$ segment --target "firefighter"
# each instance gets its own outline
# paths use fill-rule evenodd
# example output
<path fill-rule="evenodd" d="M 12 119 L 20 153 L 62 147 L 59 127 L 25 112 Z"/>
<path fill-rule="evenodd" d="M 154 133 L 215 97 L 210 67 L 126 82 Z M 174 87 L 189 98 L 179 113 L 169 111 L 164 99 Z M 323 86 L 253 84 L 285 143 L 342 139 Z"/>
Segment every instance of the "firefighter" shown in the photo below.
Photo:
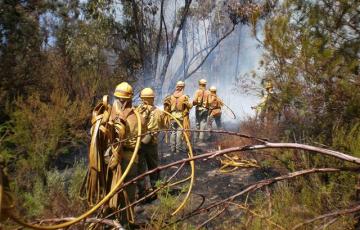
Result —
<path fill-rule="evenodd" d="M 252 107 L 253 110 L 254 108 L 256 112 L 256 116 L 259 117 L 261 122 L 268 121 L 272 120 L 274 116 L 274 111 L 273 104 L 274 93 L 273 86 L 271 81 L 267 81 L 265 84 L 265 92 L 262 93 L 263 95 L 260 103 L 256 106 Z"/>
<path fill-rule="evenodd" d="M 201 79 L 200 81 L 199 79 L 199 88 L 195 93 L 193 103 L 196 107 L 195 111 L 196 125 L 196 129 L 199 130 L 205 130 L 206 128 L 208 116 L 208 97 L 210 93 L 206 88 L 207 81 L 205 79 Z M 205 133 L 203 132 L 199 132 L 201 133 L 196 133 L 195 137 L 198 144 L 203 145 L 204 143 L 204 137 Z"/>
<path fill-rule="evenodd" d="M 164 101 L 164 110 L 172 114 L 176 119 L 180 121 L 185 129 L 190 129 L 190 125 L 189 114 L 190 110 L 192 107 L 189 96 L 185 95 L 184 92 L 185 83 L 182 81 L 178 81 L 176 85 L 176 89 L 173 94 L 166 97 Z M 170 126 L 172 130 L 170 137 L 170 144 L 172 153 L 178 153 L 183 150 L 182 145 L 183 145 L 182 138 L 183 134 L 181 128 L 174 119 L 170 119 Z"/>
<path fill-rule="evenodd" d="M 211 86 L 213 87 L 210 87 L 210 94 L 208 98 L 209 108 L 208 126 L 210 130 L 212 129 L 212 125 L 214 121 L 214 119 L 217 127 L 217 129 L 221 129 L 222 127 L 221 120 L 221 116 L 222 112 L 221 109 L 223 105 L 223 101 L 217 96 L 217 90 L 215 86 Z"/>
<path fill-rule="evenodd" d="M 127 167 L 134 151 L 136 143 L 136 137 L 138 133 L 138 123 L 134 108 L 132 105 L 133 89 L 127 82 L 123 82 L 117 85 L 114 93 L 115 99 L 111 108 L 109 123 L 112 128 L 110 143 L 117 143 L 111 147 L 111 156 L 108 165 L 108 169 L 111 173 L 111 183 L 110 190 L 113 188 L 121 176 L 123 172 Z M 126 186 L 123 191 L 114 195 L 109 202 L 109 208 L 112 210 L 118 210 L 118 209 L 126 206 L 135 201 L 136 185 L 131 183 L 130 185 Z M 121 223 L 126 225 L 134 222 L 134 212 L 132 207 L 126 210 L 126 213 L 122 212 L 119 217 Z M 135 164 L 131 168 L 124 182 L 128 181 L 137 175 L 138 167 L 137 165 L 138 161 L 138 156 L 135 160 Z M 142 131 L 146 133 L 146 128 L 144 120 L 141 120 L 142 126 Z M 122 143 L 121 140 L 125 140 Z"/>
<path fill-rule="evenodd" d="M 145 88 L 140 92 L 140 97 L 142 101 L 140 105 L 137 107 L 137 111 L 141 114 L 145 121 L 147 128 L 149 132 L 158 130 L 164 127 L 164 118 L 165 114 L 160 111 L 154 104 L 155 92 L 150 88 Z M 156 133 L 150 133 L 145 135 L 142 139 L 141 150 L 139 155 L 138 172 L 140 174 L 145 173 L 146 169 L 151 170 L 157 167 L 159 163 L 158 148 L 158 141 Z M 156 183 L 160 177 L 160 172 L 150 174 L 150 179 L 151 189 L 147 189 L 145 185 L 145 180 L 138 181 L 138 185 L 139 195 L 141 198 L 145 193 L 145 191 L 155 188 Z"/>

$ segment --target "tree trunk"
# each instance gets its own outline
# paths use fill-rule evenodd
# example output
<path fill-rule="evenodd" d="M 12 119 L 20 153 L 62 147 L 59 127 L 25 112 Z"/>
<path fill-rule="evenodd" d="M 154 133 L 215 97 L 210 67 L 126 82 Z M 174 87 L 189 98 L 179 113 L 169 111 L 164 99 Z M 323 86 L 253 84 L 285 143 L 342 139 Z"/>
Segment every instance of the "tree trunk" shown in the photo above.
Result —
<path fill-rule="evenodd" d="M 186 19 L 189 13 L 189 10 L 191 3 L 192 0 L 185 0 L 185 4 L 182 17 L 180 21 L 180 23 L 174 39 L 171 44 L 170 50 L 165 59 L 164 64 L 160 73 L 160 75 L 156 76 L 154 88 L 157 93 L 157 101 L 161 100 L 162 96 L 162 90 L 166 75 L 168 67 L 172 58 L 179 39 L 180 34 L 184 26 L 185 22 Z"/>

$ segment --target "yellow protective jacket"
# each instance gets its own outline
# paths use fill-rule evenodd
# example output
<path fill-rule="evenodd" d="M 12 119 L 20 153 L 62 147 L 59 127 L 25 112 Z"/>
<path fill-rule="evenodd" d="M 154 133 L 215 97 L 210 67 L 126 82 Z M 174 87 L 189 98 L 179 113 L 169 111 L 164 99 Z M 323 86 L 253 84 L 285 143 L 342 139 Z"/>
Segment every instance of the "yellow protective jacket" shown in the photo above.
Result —
<path fill-rule="evenodd" d="M 136 141 L 138 133 L 138 124 L 137 117 L 135 113 L 135 108 L 128 106 L 123 108 L 117 99 L 113 104 L 112 108 L 110 115 L 110 124 L 112 128 L 111 137 L 109 142 L 113 144 L 111 150 L 111 156 L 109 161 L 108 168 L 112 172 L 111 179 L 111 188 L 113 188 L 121 177 L 122 173 L 125 169 L 121 168 L 122 159 L 130 160 L 134 151 L 136 145 Z M 120 194 L 118 193 L 111 198 L 109 202 L 109 208 L 117 208 L 120 204 Z M 142 133 L 146 133 L 146 127 L 144 119 L 140 115 L 142 126 Z M 139 162 L 138 161 L 138 156 L 136 156 L 135 163 Z M 125 198 L 125 202 L 128 203 L 126 196 Z M 129 214 L 128 217 L 130 219 Z"/>
<path fill-rule="evenodd" d="M 192 109 L 192 104 L 189 98 L 186 94 L 185 96 L 182 90 L 180 91 L 176 91 L 171 95 L 166 97 L 164 101 L 164 110 L 170 113 L 181 122 L 185 130 L 186 129 L 190 129 L 190 123 L 189 114 L 191 107 Z M 188 137 L 190 137 L 190 132 L 186 132 Z"/>
<path fill-rule="evenodd" d="M 193 101 L 193 105 L 196 105 L 197 109 L 199 109 L 203 108 L 208 109 L 209 105 L 208 100 L 208 98 L 210 94 L 210 92 L 204 88 L 199 88 L 195 93 Z"/>
<path fill-rule="evenodd" d="M 142 116 L 144 120 L 147 127 L 147 131 L 156 131 L 160 129 L 165 127 L 165 114 L 163 113 L 158 109 L 155 106 L 142 103 L 136 109 Z M 157 144 L 157 134 L 155 133 L 151 133 L 151 139 L 150 143 L 153 144 Z"/>
<path fill-rule="evenodd" d="M 215 94 L 210 94 L 208 98 L 209 108 L 209 116 L 216 117 L 221 116 L 221 109 L 223 105 L 223 101 Z"/>
<path fill-rule="evenodd" d="M 173 116 L 180 120 L 184 120 L 184 118 L 188 117 L 191 107 L 192 109 L 192 104 L 190 101 L 189 97 L 182 92 L 184 91 L 175 91 L 172 95 L 165 98 L 164 105 L 164 109 L 171 113 Z"/>
<path fill-rule="evenodd" d="M 135 149 L 136 141 L 138 131 L 137 126 L 138 126 L 137 122 L 137 118 L 134 111 L 136 109 L 132 107 L 121 108 L 119 102 L 115 101 L 112 107 L 111 115 L 110 118 L 110 122 L 114 125 L 114 130 L 113 135 L 118 135 L 114 137 L 124 141 L 121 143 L 121 147 L 123 150 L 127 150 L 131 151 Z M 141 118 L 142 128 L 142 133 L 145 133 L 147 130 L 145 120 L 142 116 Z"/>

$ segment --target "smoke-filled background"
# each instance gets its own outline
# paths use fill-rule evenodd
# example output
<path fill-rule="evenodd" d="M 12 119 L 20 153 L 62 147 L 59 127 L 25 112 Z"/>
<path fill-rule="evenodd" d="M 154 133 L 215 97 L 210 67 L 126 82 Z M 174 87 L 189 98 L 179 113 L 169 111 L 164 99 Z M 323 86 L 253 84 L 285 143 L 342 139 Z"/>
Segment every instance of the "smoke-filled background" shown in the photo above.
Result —
<path fill-rule="evenodd" d="M 256 95 L 256 91 L 247 90 L 242 88 L 244 85 L 238 83 L 242 81 L 249 81 L 249 73 L 258 68 L 259 62 L 262 54 L 262 50 L 257 42 L 252 35 L 251 28 L 246 25 L 238 25 L 235 29 L 213 52 L 198 71 L 191 77 L 185 81 L 186 85 L 185 91 L 191 98 L 198 87 L 198 80 L 204 77 L 208 82 L 207 87 L 215 86 L 217 89 L 217 93 L 227 106 L 233 110 L 239 120 L 254 115 L 254 111 L 250 108 L 259 102 L 259 95 Z M 169 79 L 177 68 L 184 52 L 179 48 L 176 52 L 173 62 L 169 69 L 168 73 Z M 225 112 L 222 117 L 223 121 L 233 120 L 231 113 Z M 200 42 L 206 42 L 205 35 L 200 38 Z M 256 83 L 253 88 L 260 85 Z"/>
<path fill-rule="evenodd" d="M 156 89 L 158 106 L 161 107 L 162 98 L 172 93 L 178 80 L 185 80 L 186 84 L 185 92 L 192 98 L 198 86 L 198 80 L 204 77 L 208 82 L 207 87 L 215 86 L 218 90 L 218 95 L 222 98 L 226 105 L 232 109 L 236 115 L 238 121 L 255 114 L 250 107 L 256 105 L 259 100 L 259 96 L 254 88 L 259 88 L 257 81 L 251 77 L 251 72 L 257 69 L 262 53 L 261 45 L 263 25 L 261 21 L 254 26 L 243 22 L 232 21 L 229 15 L 230 10 L 224 1 L 194 1 L 190 8 L 193 12 L 185 19 L 176 44 L 163 44 L 167 50 L 155 58 L 157 62 L 156 71 L 144 73 L 144 78 L 151 81 L 139 81 L 135 83 L 136 93 L 145 87 L 151 87 Z M 157 17 L 162 13 L 157 11 L 154 18 L 154 26 L 158 28 L 161 23 L 169 29 L 175 30 L 174 21 L 179 20 L 178 10 L 183 8 L 185 3 L 176 1 L 164 2 L 164 22 L 160 22 Z M 168 48 L 174 45 L 174 51 L 165 72 L 161 71 L 166 61 Z M 117 19 L 120 21 L 124 20 L 123 7 L 117 7 Z M 223 121 L 233 120 L 231 113 L 224 111 Z M 156 80 L 163 74 L 163 80 L 160 85 Z M 139 102 L 138 95 L 134 101 Z M 235 1 L 232 6 L 237 6 Z M 173 37 L 175 32 L 171 32 Z"/>

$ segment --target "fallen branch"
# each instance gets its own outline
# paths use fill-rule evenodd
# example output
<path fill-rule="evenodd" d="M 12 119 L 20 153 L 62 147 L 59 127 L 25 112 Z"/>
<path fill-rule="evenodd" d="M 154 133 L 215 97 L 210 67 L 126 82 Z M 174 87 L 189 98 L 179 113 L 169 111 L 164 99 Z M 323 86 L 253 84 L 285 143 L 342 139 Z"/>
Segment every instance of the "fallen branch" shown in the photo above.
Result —
<path fill-rule="evenodd" d="M 188 132 L 203 132 L 221 134 L 225 134 L 233 136 L 236 136 L 249 139 L 253 139 L 262 143 L 267 143 L 267 141 L 270 141 L 266 138 L 260 138 L 253 136 L 237 132 L 226 131 L 222 130 L 206 130 L 190 129 L 186 129 L 183 131 Z M 148 131 L 146 132 L 140 135 L 140 136 L 144 136 L 148 134 L 154 134 L 162 132 L 170 132 L 174 130 L 172 129 L 158 129 L 160 130 Z M 115 142 L 110 145 L 109 146 L 118 144 L 124 142 L 128 141 L 129 139 L 133 139 L 137 137 L 135 134 L 134 136 L 132 136 L 117 142 Z M 178 129 L 181 130 L 183 129 Z"/>
<path fill-rule="evenodd" d="M 302 170 L 290 173 L 280 176 L 268 179 L 262 180 L 251 185 L 250 185 L 245 189 L 238 193 L 233 195 L 206 208 L 203 209 L 205 210 L 209 210 L 219 205 L 232 200 L 246 193 L 255 191 L 259 189 L 277 182 L 290 179 L 301 176 L 309 174 L 320 173 L 330 172 L 351 171 L 359 172 L 360 168 L 312 168 L 314 169 L 310 169 Z"/>
<path fill-rule="evenodd" d="M 297 225 L 293 228 L 293 230 L 297 229 L 304 225 L 312 223 L 318 220 L 324 219 L 326 218 L 338 216 L 345 215 L 353 213 L 358 212 L 360 211 L 360 204 L 358 204 L 354 207 L 337 211 L 325 214 L 306 221 Z"/>
<path fill-rule="evenodd" d="M 241 196 L 250 192 L 253 192 L 264 187 L 281 181 L 290 179 L 310 174 L 319 173 L 325 173 L 338 172 L 345 171 L 360 172 L 360 168 L 359 167 L 355 168 L 317 168 L 302 170 L 290 173 L 280 176 L 268 179 L 265 179 L 252 184 L 248 186 L 243 190 L 227 198 L 212 204 L 208 205 L 208 206 L 191 213 L 188 215 L 170 224 L 174 224 L 184 220 L 200 214 L 204 212 L 207 212 L 214 208 L 225 204 L 229 202 L 231 202 L 235 199 Z"/>
<path fill-rule="evenodd" d="M 321 225 L 321 229 L 325 229 L 323 230 L 327 229 L 327 228 L 338 220 L 338 217 L 336 217 L 331 220 L 327 222 L 322 226 Z"/>
<path fill-rule="evenodd" d="M 200 230 L 202 228 L 207 224 L 212 221 L 212 220 L 216 218 L 220 215 L 226 210 L 229 205 L 228 203 L 227 205 L 226 205 L 218 212 L 214 215 L 209 218 L 205 221 L 196 227 L 196 230 Z"/>
<path fill-rule="evenodd" d="M 266 142 L 262 145 L 250 145 L 239 147 L 234 147 L 228 148 L 221 150 L 210 152 L 202 154 L 189 158 L 187 158 L 158 167 L 148 171 L 130 180 L 122 185 L 120 189 L 132 183 L 134 183 L 138 180 L 143 178 L 153 173 L 178 165 L 188 162 L 197 160 L 202 159 L 206 160 L 207 159 L 211 159 L 223 155 L 227 153 L 243 151 L 255 150 L 271 148 L 283 148 L 298 149 L 307 150 L 320 153 L 326 155 L 334 157 L 342 160 L 347 161 L 358 164 L 360 164 L 360 159 L 340 152 L 321 148 L 302 144 L 292 143 L 274 143 Z M 301 173 L 303 171 L 297 171 Z M 314 168 L 310 170 L 315 170 Z M 355 168 L 356 170 L 359 168 Z"/>
<path fill-rule="evenodd" d="M 259 218 L 263 219 L 271 225 L 272 225 L 278 228 L 279 229 L 285 230 L 285 228 L 266 217 L 259 214 L 252 210 L 247 207 L 248 206 L 243 205 L 233 202 L 226 202 L 233 205 L 234 205 L 239 208 L 247 211 L 254 216 L 258 217 Z"/>
<path fill-rule="evenodd" d="M 182 180 L 174 183 L 170 185 L 167 184 L 178 174 L 185 164 L 186 163 L 182 163 L 182 165 L 167 179 L 168 180 L 156 189 L 147 194 L 139 199 L 128 205 L 122 208 L 107 215 L 105 218 L 108 218 L 129 208 L 136 205 L 137 204 L 156 194 L 159 191 L 165 187 L 168 187 L 173 186 L 186 181 L 186 180 Z M 134 179 L 124 184 L 122 188 L 123 188 L 139 179 L 134 178 Z M 117 191 L 120 192 L 121 190 Z M 189 178 L 186 179 L 188 180 Z"/>
<path fill-rule="evenodd" d="M 238 147 L 234 147 L 216 151 L 210 152 L 187 158 L 165 165 L 156 168 L 148 171 L 121 185 L 120 190 L 126 186 L 131 183 L 134 183 L 138 180 L 146 176 L 159 171 L 178 165 L 183 164 L 197 160 L 204 159 L 209 159 L 229 153 L 233 152 L 248 151 L 263 149 L 274 148 L 282 148 L 299 149 L 311 151 L 334 157 L 339 159 L 357 164 L 360 164 L 360 159 L 340 152 L 307 145 L 294 143 L 273 143 L 267 142 L 262 140 L 263 144 L 261 145 L 250 145 Z M 330 172 L 351 171 L 359 172 L 360 168 L 315 168 L 298 171 L 281 176 L 269 179 L 263 180 L 248 186 L 247 188 L 236 194 L 230 197 L 209 206 L 205 208 L 199 209 L 189 214 L 195 215 L 200 213 L 204 211 L 208 211 L 213 208 L 232 200 L 240 196 L 249 192 L 254 191 L 266 186 L 270 185 L 279 181 L 285 180 L 309 174 L 316 173 Z M 24 224 L 15 219 L 13 219 L 19 223 Z M 113 192 L 118 192 L 118 190 Z"/>
<path fill-rule="evenodd" d="M 360 164 L 360 158 L 359 158 L 336 151 L 308 145 L 295 143 L 276 143 L 266 142 L 265 144 L 261 145 L 256 145 L 248 146 L 248 150 L 266 149 L 271 148 L 282 148 L 299 149 L 304 150 L 321 153 L 330 156 L 346 161 L 351 162 L 356 164 Z"/>
<path fill-rule="evenodd" d="M 99 224 L 99 223 L 107 225 L 112 227 L 117 230 L 125 230 L 119 222 L 115 220 L 105 219 L 92 218 L 88 218 L 83 221 L 86 223 L 92 223 Z M 53 222 L 51 223 L 56 223 L 70 221 L 75 219 L 75 217 L 67 217 L 63 218 L 57 218 L 40 220 L 32 223 L 34 224 L 39 223 L 39 224 Z M 17 230 L 23 229 L 25 227 L 19 227 L 21 228 L 17 228 Z"/>

